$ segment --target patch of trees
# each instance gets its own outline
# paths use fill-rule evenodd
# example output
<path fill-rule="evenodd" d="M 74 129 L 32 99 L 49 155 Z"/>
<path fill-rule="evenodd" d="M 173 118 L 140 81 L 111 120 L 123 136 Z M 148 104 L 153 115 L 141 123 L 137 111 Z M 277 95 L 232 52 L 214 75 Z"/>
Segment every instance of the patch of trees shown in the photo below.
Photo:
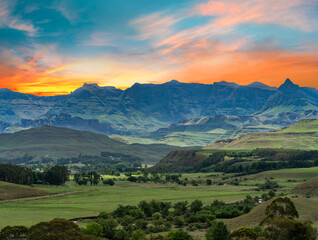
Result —
<path fill-rule="evenodd" d="M 176 183 L 180 185 L 187 185 L 188 181 L 187 179 L 181 180 L 182 174 L 160 174 L 155 171 L 152 171 L 150 175 L 149 172 L 145 171 L 143 171 L 142 176 L 134 176 L 131 174 L 126 174 L 126 176 L 128 176 L 127 180 L 131 182 L 136 182 L 141 183 L 141 182 L 145 183 L 150 182 L 166 184 L 167 183 Z"/>
<path fill-rule="evenodd" d="M 34 171 L 26 167 L 21 166 L 12 164 L 0 164 L 0 180 L 3 181 L 19 184 L 29 185 L 34 184 L 42 184 L 59 185 L 63 185 L 67 180 L 68 182 L 69 174 L 67 167 L 63 166 L 54 166 L 48 169 L 44 170 L 44 172 Z"/>
<path fill-rule="evenodd" d="M 73 240 L 98 240 L 94 236 L 88 235 L 82 232 L 78 225 L 70 221 L 63 219 L 55 219 L 49 222 L 42 222 L 35 225 L 29 228 L 22 226 L 15 226 L 11 227 L 9 226 L 2 229 L 0 233 L 0 239 L 7 240 L 16 240 L 20 239 L 35 240 L 66 240 L 64 239 Z"/>
<path fill-rule="evenodd" d="M 0 164 L 0 180 L 2 181 L 9 182 L 17 184 L 31 185 L 33 182 L 33 174 L 31 169 L 17 165 L 11 164 Z"/>
<path fill-rule="evenodd" d="M 86 184 L 90 183 L 90 185 L 98 185 L 99 182 L 102 181 L 104 185 L 108 185 L 113 186 L 115 183 L 113 179 L 103 179 L 99 173 L 95 171 L 88 171 L 90 172 L 82 173 L 78 173 L 74 174 L 74 180 L 77 184 L 82 185 L 88 185 Z"/>
<path fill-rule="evenodd" d="M 207 229 L 213 225 L 216 218 L 231 218 L 236 217 L 248 212 L 259 202 L 248 195 L 243 201 L 229 204 L 219 201 L 214 201 L 211 205 L 204 206 L 201 200 L 196 200 L 190 203 L 186 201 L 177 202 L 173 204 L 170 202 L 162 202 L 153 200 L 149 202 L 145 201 L 141 201 L 137 206 L 128 205 L 128 206 L 119 205 L 112 213 L 101 212 L 97 220 L 89 226 L 89 229 L 95 228 L 90 232 L 98 232 L 97 237 L 104 237 L 110 239 L 132 239 L 138 230 L 139 235 L 148 234 L 157 234 L 161 232 L 165 232 L 172 231 L 166 236 L 175 236 L 171 239 L 192 239 L 190 235 L 184 232 L 170 230 L 175 229 L 186 229 L 190 232 L 200 229 L 201 230 Z M 171 238 L 158 238 L 161 239 L 169 239 Z M 185 238 L 180 238 L 182 236 Z"/>
<path fill-rule="evenodd" d="M 66 166 L 57 166 L 57 165 L 45 170 L 44 171 L 44 172 L 33 171 L 33 179 L 34 183 L 39 184 L 59 185 L 61 185 L 65 184 L 65 182 L 69 180 L 69 172 Z"/>

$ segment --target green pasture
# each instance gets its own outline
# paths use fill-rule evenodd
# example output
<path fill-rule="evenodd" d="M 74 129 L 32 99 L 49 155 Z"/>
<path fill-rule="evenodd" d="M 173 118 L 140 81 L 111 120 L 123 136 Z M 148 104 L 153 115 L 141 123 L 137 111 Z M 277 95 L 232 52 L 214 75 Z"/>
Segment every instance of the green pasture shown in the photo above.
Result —
<path fill-rule="evenodd" d="M 36 223 L 49 220 L 55 218 L 64 218 L 69 219 L 77 217 L 94 216 L 98 215 L 102 211 L 112 211 L 120 204 L 126 205 L 131 204 L 136 204 L 142 200 L 150 200 L 154 199 L 158 200 L 175 202 L 178 201 L 192 201 L 198 198 L 207 204 L 217 199 L 227 201 L 242 199 L 248 194 L 253 196 L 262 194 L 263 193 L 254 191 L 250 186 L 199 186 L 195 187 L 189 185 L 185 187 L 173 184 L 152 184 L 154 183 L 140 184 L 130 183 L 126 181 L 117 181 L 114 187 L 100 185 L 96 186 L 77 186 L 71 183 L 72 188 L 64 186 L 60 187 L 36 186 L 43 190 L 53 193 L 62 193 L 66 191 L 74 191 L 73 194 L 61 196 L 50 196 L 49 198 L 25 200 L 18 200 L 0 204 L 0 228 L 10 225 L 24 225 L 29 226 Z"/>

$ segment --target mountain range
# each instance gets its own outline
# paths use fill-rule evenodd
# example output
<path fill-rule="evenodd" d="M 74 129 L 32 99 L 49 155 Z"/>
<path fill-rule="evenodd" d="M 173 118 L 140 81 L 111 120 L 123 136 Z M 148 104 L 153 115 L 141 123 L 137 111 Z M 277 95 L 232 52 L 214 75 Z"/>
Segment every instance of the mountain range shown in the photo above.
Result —
<path fill-rule="evenodd" d="M 202 138 L 202 141 L 197 141 L 202 145 L 212 140 L 223 138 L 225 136 L 240 136 L 237 132 L 247 133 L 255 131 L 267 131 L 292 124 L 304 118 L 316 118 L 318 114 L 318 90 L 313 88 L 299 87 L 288 79 L 279 88 L 271 87 L 259 82 L 255 82 L 249 85 L 245 86 L 227 82 L 217 82 L 213 84 L 183 83 L 174 80 L 161 84 L 141 84 L 137 83 L 125 90 L 121 90 L 114 87 L 101 87 L 96 84 L 85 84 L 80 88 L 68 95 L 47 97 L 42 97 L 14 92 L 8 89 L 0 89 L 0 132 L 14 132 L 22 129 L 47 125 L 66 127 L 81 130 L 86 130 L 105 134 L 134 135 L 144 138 L 150 138 L 154 141 L 173 143 L 175 139 L 168 137 L 173 133 L 175 137 L 180 139 L 179 133 L 190 132 L 191 138 L 194 133 L 201 135 L 196 139 Z M 230 120 L 239 118 L 240 123 Z M 183 145 L 198 145 L 196 144 L 186 143 Z M 221 118 L 222 117 L 228 120 L 224 122 Z M 228 121 L 232 121 L 229 126 Z M 163 134 L 166 130 L 167 134 Z"/>

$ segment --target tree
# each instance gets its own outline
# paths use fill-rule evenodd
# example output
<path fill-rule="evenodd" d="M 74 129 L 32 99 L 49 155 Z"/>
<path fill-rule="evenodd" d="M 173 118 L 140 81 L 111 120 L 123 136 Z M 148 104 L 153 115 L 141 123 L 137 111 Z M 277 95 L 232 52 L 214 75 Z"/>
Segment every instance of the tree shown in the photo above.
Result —
<path fill-rule="evenodd" d="M 226 225 L 222 222 L 213 222 L 212 226 L 207 230 L 206 235 L 205 235 L 207 240 L 227 240 L 229 236 L 229 230 L 228 230 Z"/>
<path fill-rule="evenodd" d="M 130 240 L 146 240 L 146 235 L 144 231 L 140 229 L 137 229 L 137 230 L 133 232 L 132 237 L 131 236 Z"/>
<path fill-rule="evenodd" d="M 115 229 L 118 225 L 117 221 L 111 218 L 107 219 L 100 219 L 98 220 L 98 224 L 100 224 L 102 226 L 103 230 L 103 236 L 110 239 L 114 237 L 115 233 Z"/>
<path fill-rule="evenodd" d="M 232 232 L 229 236 L 229 240 L 238 240 L 242 238 L 247 238 L 251 240 L 255 240 L 257 238 L 257 234 L 251 229 L 246 227 L 242 227 Z"/>
<path fill-rule="evenodd" d="M 21 226 L 16 226 L 10 227 L 12 226 L 8 226 L 4 228 L 3 228 L 0 233 L 0 239 L 4 240 L 19 239 L 24 239 L 27 237 L 29 230 L 27 227 Z"/>
<path fill-rule="evenodd" d="M 89 223 L 84 231 L 85 234 L 90 235 L 97 237 L 101 237 L 102 235 L 103 230 L 102 226 L 101 226 L 97 223 L 90 223 L 90 225 Z"/>
<path fill-rule="evenodd" d="M 53 219 L 52 221 L 48 222 L 42 222 L 35 225 L 30 228 L 27 240 L 57 240 L 61 239 L 74 240 L 88 240 L 95 239 L 94 237 L 83 235 L 79 227 L 74 223 L 70 221 L 63 219 Z"/>
<path fill-rule="evenodd" d="M 195 213 L 201 210 L 203 206 L 203 202 L 199 200 L 197 200 L 193 201 L 190 205 L 190 211 L 194 213 Z"/>
<path fill-rule="evenodd" d="M 120 229 L 117 231 L 116 232 L 114 236 L 114 239 L 117 240 L 129 240 L 129 234 L 126 230 L 122 229 Z"/>
<path fill-rule="evenodd" d="M 99 182 L 101 177 L 100 178 L 100 174 L 99 174 L 95 171 L 90 171 L 92 172 L 88 172 L 87 175 L 89 181 L 91 185 L 98 185 Z"/>
<path fill-rule="evenodd" d="M 69 178 L 69 172 L 66 166 L 53 166 L 53 167 L 49 169 L 44 172 L 44 181 L 49 184 L 54 185 L 63 185 Z"/>
<path fill-rule="evenodd" d="M 265 226 L 265 235 L 268 240 L 315 240 L 317 236 L 317 231 L 312 227 L 310 223 L 306 222 L 305 223 L 298 221 L 294 220 L 294 218 L 298 218 L 299 215 L 292 201 L 288 197 L 283 198 L 279 197 L 272 202 L 265 210 L 265 218 L 261 221 L 261 225 Z"/>
<path fill-rule="evenodd" d="M 207 185 L 211 185 L 212 184 L 212 180 L 211 179 L 207 179 L 206 181 Z"/>
<path fill-rule="evenodd" d="M 265 229 L 265 233 L 266 239 L 271 240 L 316 240 L 317 235 L 317 231 L 312 227 L 310 223 L 302 223 L 302 222 L 287 218 L 279 216 L 277 216 L 268 221 Z"/>
<path fill-rule="evenodd" d="M 146 220 L 142 219 L 138 219 L 135 224 L 136 228 L 138 229 L 142 229 L 142 230 L 147 228 L 148 222 Z"/>
<path fill-rule="evenodd" d="M 115 183 L 113 179 L 106 179 L 108 180 L 103 180 L 103 184 L 106 185 L 110 185 L 111 186 L 115 185 Z"/>
<path fill-rule="evenodd" d="M 193 240 L 192 236 L 188 234 L 188 233 L 181 230 L 177 230 L 179 231 L 171 231 L 167 234 L 166 238 L 170 240 L 170 239 L 173 240 Z"/>
<path fill-rule="evenodd" d="M 266 217 L 264 218 L 262 222 L 265 223 L 269 220 L 272 219 L 277 216 L 283 217 L 291 219 L 297 218 L 300 216 L 299 215 L 295 207 L 293 202 L 287 197 L 283 198 L 281 197 L 279 197 L 272 201 L 272 202 L 270 205 L 266 207 L 265 213 Z"/>

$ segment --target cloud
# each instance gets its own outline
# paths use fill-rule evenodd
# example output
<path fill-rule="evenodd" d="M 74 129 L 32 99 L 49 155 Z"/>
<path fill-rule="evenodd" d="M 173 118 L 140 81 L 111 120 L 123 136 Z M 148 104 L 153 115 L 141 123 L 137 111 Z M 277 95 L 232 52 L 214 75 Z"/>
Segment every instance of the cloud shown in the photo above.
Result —
<path fill-rule="evenodd" d="M 207 3 L 197 5 L 198 13 L 204 16 L 216 16 L 215 24 L 221 26 L 233 26 L 246 23 L 256 23 L 265 24 L 267 23 L 280 25 L 305 31 L 312 31 L 317 29 L 318 25 L 317 20 L 308 15 L 308 12 L 312 6 L 307 4 L 314 4 L 314 1 L 310 0 L 283 0 L 279 1 L 275 0 L 247 0 L 229 1 L 231 0 L 217 1 L 212 0 Z"/>
<path fill-rule="evenodd" d="M 0 28 L 9 28 L 18 30 L 26 32 L 30 36 L 34 36 L 37 30 L 34 26 L 31 21 L 25 20 L 21 18 L 23 17 L 16 15 L 12 13 L 15 6 L 15 1 L 4 0 L 0 0 Z"/>
<path fill-rule="evenodd" d="M 113 35 L 109 34 L 110 33 L 100 32 L 96 32 L 91 34 L 88 40 L 85 40 L 81 43 L 86 46 L 101 47 L 114 45 L 112 43 L 113 39 Z"/>

